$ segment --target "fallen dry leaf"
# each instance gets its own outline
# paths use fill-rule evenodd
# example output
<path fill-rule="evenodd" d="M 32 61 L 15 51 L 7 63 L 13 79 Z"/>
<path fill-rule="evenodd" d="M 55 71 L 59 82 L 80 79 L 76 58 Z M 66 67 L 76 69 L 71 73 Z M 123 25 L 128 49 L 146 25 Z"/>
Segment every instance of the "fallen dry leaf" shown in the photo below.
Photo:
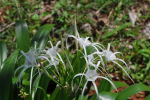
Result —
<path fill-rule="evenodd" d="M 129 17 L 132 23 L 132 26 L 133 28 L 137 19 L 137 16 L 134 10 L 131 10 L 129 13 Z"/>

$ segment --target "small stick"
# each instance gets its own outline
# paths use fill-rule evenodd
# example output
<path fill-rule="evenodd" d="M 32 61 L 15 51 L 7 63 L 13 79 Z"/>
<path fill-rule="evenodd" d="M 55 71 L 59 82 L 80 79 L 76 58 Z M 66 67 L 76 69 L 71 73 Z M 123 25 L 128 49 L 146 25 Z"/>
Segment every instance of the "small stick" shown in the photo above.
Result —
<path fill-rule="evenodd" d="M 12 23 L 8 25 L 3 29 L 0 30 L 0 33 L 4 31 L 11 26 L 12 26 L 16 23 L 14 22 L 12 22 Z"/>

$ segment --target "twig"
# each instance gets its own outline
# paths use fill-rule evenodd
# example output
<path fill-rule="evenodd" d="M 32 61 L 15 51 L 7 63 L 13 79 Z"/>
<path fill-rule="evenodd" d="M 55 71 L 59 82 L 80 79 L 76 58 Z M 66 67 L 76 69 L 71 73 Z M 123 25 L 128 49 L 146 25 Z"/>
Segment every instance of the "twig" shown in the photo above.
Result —
<path fill-rule="evenodd" d="M 51 18 L 52 15 L 50 14 L 46 16 L 45 17 L 40 19 L 40 23 L 43 23 L 50 18 Z"/>
<path fill-rule="evenodd" d="M 12 26 L 16 23 L 14 22 L 12 22 L 12 23 L 8 25 L 3 29 L 0 30 L 0 33 L 4 31 L 11 26 Z"/>

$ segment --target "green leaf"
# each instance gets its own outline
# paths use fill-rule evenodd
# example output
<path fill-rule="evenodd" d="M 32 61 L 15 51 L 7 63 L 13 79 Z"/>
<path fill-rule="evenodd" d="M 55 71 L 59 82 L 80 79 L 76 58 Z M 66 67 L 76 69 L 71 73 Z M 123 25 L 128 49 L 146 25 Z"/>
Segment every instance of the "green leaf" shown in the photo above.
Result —
<path fill-rule="evenodd" d="M 140 50 L 136 53 L 140 54 L 142 53 L 146 53 L 150 54 L 150 50 L 146 49 L 141 49 L 143 50 Z"/>
<path fill-rule="evenodd" d="M 132 24 L 131 22 L 127 23 L 126 23 L 118 28 L 116 28 L 112 31 L 108 33 L 104 34 L 104 37 L 103 35 L 101 39 L 104 39 L 109 37 L 113 35 L 118 31 Z"/>
<path fill-rule="evenodd" d="M 59 11 L 57 10 L 63 6 L 58 2 L 57 1 L 54 7 L 54 10 L 57 11 Z"/>
<path fill-rule="evenodd" d="M 79 73 L 86 65 L 86 63 L 82 53 L 81 52 L 77 52 L 79 53 L 74 57 L 72 61 L 74 62 L 72 62 L 73 68 L 74 73 Z"/>
<path fill-rule="evenodd" d="M 19 20 L 17 21 L 16 22 L 16 30 L 17 44 L 17 49 L 23 50 L 24 52 L 28 52 L 30 47 L 30 41 L 29 32 L 27 24 L 24 20 Z"/>
<path fill-rule="evenodd" d="M 149 95 L 143 100 L 150 100 L 150 95 Z"/>
<path fill-rule="evenodd" d="M 41 26 L 38 30 L 33 37 L 31 42 L 31 46 L 34 47 L 35 45 L 34 44 L 36 40 L 37 44 L 38 49 L 39 47 L 44 48 L 46 45 L 46 41 L 47 43 L 48 36 L 50 33 L 50 32 L 52 29 L 54 25 L 52 24 L 48 24 Z"/>
<path fill-rule="evenodd" d="M 72 89 L 69 87 L 70 88 L 62 87 L 59 87 L 55 88 L 55 89 L 52 95 L 51 96 L 50 100 L 67 100 L 69 95 L 70 94 Z M 73 99 L 68 99 L 71 100 Z"/>
<path fill-rule="evenodd" d="M 47 88 L 49 84 L 50 78 L 48 76 L 47 77 L 45 73 L 43 73 L 39 81 L 39 85 L 37 86 L 41 86 L 39 87 L 43 88 L 43 90 L 47 91 Z M 41 90 L 38 89 L 35 96 L 35 100 L 43 100 L 44 95 L 43 95 Z M 52 75 L 52 71 L 49 69 L 47 70 L 50 75 Z"/>
<path fill-rule="evenodd" d="M 82 100 L 87 100 L 87 99 L 84 95 Z M 79 97 L 79 100 L 81 100 L 81 94 Z M 72 100 L 76 100 L 76 96 L 75 98 Z"/>
<path fill-rule="evenodd" d="M 0 41 L 0 72 L 3 67 L 3 63 L 4 61 L 7 57 L 7 50 L 6 43 L 4 41 Z"/>
<path fill-rule="evenodd" d="M 113 83 L 115 84 L 116 88 L 127 86 L 128 86 L 126 83 L 118 81 L 114 81 Z M 114 90 L 114 87 L 112 85 L 111 90 Z"/>
<path fill-rule="evenodd" d="M 29 76 L 29 74 L 24 72 L 22 76 L 22 84 L 25 85 L 30 85 L 30 81 L 28 80 Z"/>
<path fill-rule="evenodd" d="M 4 5 L 0 5 L 0 8 L 4 7 L 8 5 L 11 5 L 15 7 L 17 6 L 13 3 L 9 3 L 11 2 L 7 3 L 9 2 L 5 3 L 2 4 Z"/>
<path fill-rule="evenodd" d="M 67 4 L 67 0 L 60 0 L 60 2 L 62 5 L 66 5 Z"/>
<path fill-rule="evenodd" d="M 11 97 L 8 96 L 12 94 L 9 94 L 11 90 L 10 90 L 12 83 L 12 77 L 14 70 L 15 65 L 18 55 L 19 51 L 17 49 L 11 56 L 4 61 L 4 65 L 3 68 L 0 73 L 0 100 L 7 100 Z"/>
<path fill-rule="evenodd" d="M 147 86 L 143 84 L 139 83 L 137 84 L 135 84 L 130 86 L 119 93 L 116 99 L 117 100 L 127 100 L 127 98 L 141 91 L 150 91 L 150 88 Z"/>
<path fill-rule="evenodd" d="M 42 87 L 38 86 L 35 88 L 38 88 L 42 90 L 44 95 L 44 99 L 41 100 L 48 100 L 47 93 L 46 92 Z"/>
<path fill-rule="evenodd" d="M 57 97 L 59 96 L 57 95 L 59 91 L 56 87 L 55 90 L 54 89 L 52 96 L 51 94 L 50 100 L 56 100 L 56 96 Z"/>
<path fill-rule="evenodd" d="M 33 20 L 40 20 L 40 18 L 38 14 L 34 14 L 31 18 Z"/>
<path fill-rule="evenodd" d="M 104 79 L 101 80 L 103 81 L 101 81 L 99 86 L 98 89 L 99 93 L 103 91 L 110 92 L 111 90 L 111 86 L 110 82 Z"/>
<path fill-rule="evenodd" d="M 98 94 L 100 95 L 99 96 L 101 100 L 116 100 L 116 98 L 119 93 L 106 92 L 102 92 Z"/>

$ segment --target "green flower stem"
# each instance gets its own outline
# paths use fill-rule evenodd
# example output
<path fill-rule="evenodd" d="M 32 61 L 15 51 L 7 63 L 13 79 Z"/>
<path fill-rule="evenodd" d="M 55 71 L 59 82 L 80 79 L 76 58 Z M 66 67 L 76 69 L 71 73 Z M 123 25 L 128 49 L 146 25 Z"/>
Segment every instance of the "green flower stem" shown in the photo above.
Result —
<path fill-rule="evenodd" d="M 46 68 L 39 69 L 41 68 L 37 68 L 40 70 L 44 73 L 51 79 L 60 86 L 64 86 L 57 81 L 51 76 L 49 74 L 45 69 Z M 42 69 L 43 69 L 43 70 L 42 71 Z"/>

